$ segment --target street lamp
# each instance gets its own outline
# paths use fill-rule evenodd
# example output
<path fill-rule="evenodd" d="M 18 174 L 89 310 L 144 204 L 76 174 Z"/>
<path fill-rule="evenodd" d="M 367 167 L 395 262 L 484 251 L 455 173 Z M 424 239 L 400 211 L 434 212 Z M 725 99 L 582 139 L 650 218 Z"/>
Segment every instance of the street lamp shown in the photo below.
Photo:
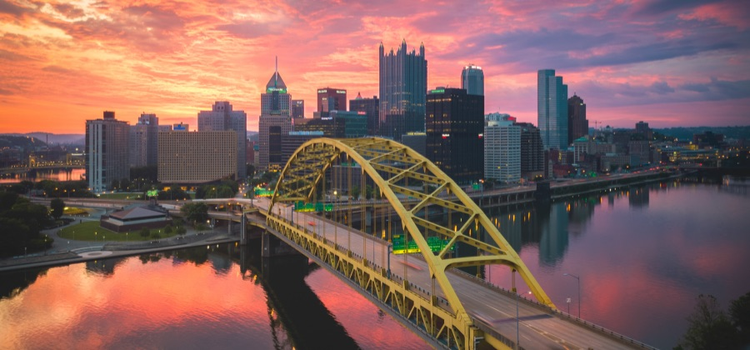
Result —
<path fill-rule="evenodd" d="M 572 274 L 566 273 L 562 275 L 564 276 L 568 276 L 572 277 L 576 279 L 578 283 L 578 318 L 582 317 L 581 316 L 581 301 L 580 282 L 580 277 Z"/>

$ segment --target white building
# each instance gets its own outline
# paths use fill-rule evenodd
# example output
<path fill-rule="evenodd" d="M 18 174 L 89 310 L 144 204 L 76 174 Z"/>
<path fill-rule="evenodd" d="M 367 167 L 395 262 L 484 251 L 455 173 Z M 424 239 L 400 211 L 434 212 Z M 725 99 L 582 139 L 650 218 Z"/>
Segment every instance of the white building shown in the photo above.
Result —
<path fill-rule="evenodd" d="M 514 125 L 513 121 L 497 121 L 489 120 L 484 130 L 484 175 L 486 179 L 491 179 L 505 183 L 518 183 L 521 178 L 521 127 Z"/>
<path fill-rule="evenodd" d="M 91 191 L 98 193 L 110 189 L 112 182 L 130 178 L 129 155 L 129 137 L 130 127 L 127 122 L 115 120 L 115 112 L 105 111 L 102 119 L 86 120 L 86 136 L 85 143 L 86 157 L 86 174 Z"/>

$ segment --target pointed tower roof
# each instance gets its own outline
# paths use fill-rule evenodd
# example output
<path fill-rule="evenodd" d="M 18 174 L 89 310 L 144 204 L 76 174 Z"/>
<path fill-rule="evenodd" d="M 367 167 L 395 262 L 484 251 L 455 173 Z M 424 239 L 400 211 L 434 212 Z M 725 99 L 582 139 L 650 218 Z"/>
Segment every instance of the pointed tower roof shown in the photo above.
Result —
<path fill-rule="evenodd" d="M 282 78 L 278 72 L 275 72 L 270 79 L 266 87 L 268 89 L 282 89 L 286 90 L 287 88 Z"/>
<path fill-rule="evenodd" d="M 276 64 L 275 71 L 266 86 L 267 92 L 277 91 L 281 91 L 286 93 L 287 87 L 282 78 L 278 72 L 278 58 L 276 58 Z"/>
<path fill-rule="evenodd" d="M 363 99 L 360 93 L 361 92 L 358 92 L 357 97 L 356 96 L 355 100 L 359 100 Z"/>

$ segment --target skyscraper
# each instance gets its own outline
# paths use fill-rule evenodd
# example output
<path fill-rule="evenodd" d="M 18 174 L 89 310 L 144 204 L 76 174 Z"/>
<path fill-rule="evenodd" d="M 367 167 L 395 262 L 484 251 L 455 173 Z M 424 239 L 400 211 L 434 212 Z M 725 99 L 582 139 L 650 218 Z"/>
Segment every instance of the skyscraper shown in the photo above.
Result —
<path fill-rule="evenodd" d="M 379 100 L 376 95 L 371 98 L 363 98 L 359 93 L 355 99 L 349 101 L 349 110 L 363 113 L 367 116 L 367 131 L 368 135 L 376 135 L 379 131 Z"/>
<path fill-rule="evenodd" d="M 292 121 L 290 116 L 286 115 L 261 115 L 259 119 L 259 168 L 271 171 L 279 171 L 284 167 L 282 155 L 282 138 L 292 130 Z"/>
<path fill-rule="evenodd" d="M 304 118 L 304 100 L 292 100 L 292 109 L 291 113 L 293 118 Z"/>
<path fill-rule="evenodd" d="M 292 96 L 287 91 L 287 87 L 278 72 L 278 60 L 276 60 L 276 69 L 266 86 L 266 93 L 261 94 L 261 115 L 276 115 L 291 116 Z"/>
<path fill-rule="evenodd" d="M 163 183 L 184 184 L 196 184 L 216 181 L 234 175 L 238 168 L 234 154 L 238 153 L 236 148 L 238 144 L 236 140 L 238 134 L 230 130 L 225 131 L 208 131 L 194 132 L 172 131 L 159 133 L 158 158 L 158 181 Z"/>
<path fill-rule="evenodd" d="M 461 78 L 462 83 L 461 88 L 467 90 L 467 94 L 474 95 L 484 95 L 484 76 L 482 68 L 478 66 L 474 65 L 469 65 L 464 67 L 462 71 Z"/>
<path fill-rule="evenodd" d="M 528 179 L 532 179 L 544 176 L 544 164 L 545 166 L 544 148 L 539 129 L 530 123 L 516 123 L 517 126 L 521 128 L 521 176 Z"/>
<path fill-rule="evenodd" d="M 138 119 L 137 124 L 130 126 L 129 137 L 129 163 L 130 167 L 157 166 L 157 153 L 159 125 L 158 119 L 155 114 L 149 114 L 143 113 Z"/>
<path fill-rule="evenodd" d="M 567 85 L 563 84 L 563 77 L 555 75 L 555 70 L 549 69 L 538 71 L 538 125 L 545 149 L 549 149 L 553 148 L 563 150 L 568 147 L 568 130 Z"/>
<path fill-rule="evenodd" d="M 509 118 L 501 121 L 488 120 L 484 130 L 484 177 L 488 179 L 492 179 L 506 183 L 518 183 L 521 177 L 521 128 L 515 125 L 513 120 Z"/>
<path fill-rule="evenodd" d="M 216 101 L 212 107 L 212 111 L 202 111 L 198 113 L 198 132 L 213 131 L 234 131 L 237 133 L 236 162 L 237 170 L 236 175 L 238 179 L 244 179 L 246 176 L 246 167 L 245 162 L 246 158 L 247 126 L 246 122 L 247 116 L 243 110 L 234 111 L 232 105 L 227 101 Z"/>
<path fill-rule="evenodd" d="M 572 143 L 575 140 L 583 136 L 588 135 L 588 121 L 586 118 L 586 106 L 582 98 L 574 94 L 575 95 L 568 99 L 568 142 Z"/>
<path fill-rule="evenodd" d="M 319 112 L 322 117 L 327 117 L 331 111 L 337 110 L 346 111 L 346 99 L 347 91 L 344 89 L 326 87 L 317 90 L 317 112 Z"/>
<path fill-rule="evenodd" d="M 407 54 L 407 46 L 404 39 L 396 54 L 392 49 L 387 55 L 381 42 L 379 49 L 379 81 L 380 103 L 379 113 L 381 135 L 399 140 L 401 135 L 409 131 L 425 131 L 425 117 L 427 82 L 427 64 L 424 45 L 420 45 L 418 54 L 413 50 Z"/>
<path fill-rule="evenodd" d="M 118 181 L 130 178 L 129 155 L 129 149 L 128 145 L 130 128 L 127 122 L 115 120 L 115 112 L 105 111 L 102 119 L 86 120 L 86 137 L 85 142 L 86 158 L 86 174 L 90 189 L 96 193 L 110 189 L 113 181 Z"/>
<path fill-rule="evenodd" d="M 477 181 L 483 177 L 484 165 L 482 136 L 484 131 L 484 96 L 476 95 L 468 95 L 464 89 L 449 89 L 440 87 L 427 94 L 426 143 L 426 157 L 433 162 L 450 177 L 458 182 Z"/>

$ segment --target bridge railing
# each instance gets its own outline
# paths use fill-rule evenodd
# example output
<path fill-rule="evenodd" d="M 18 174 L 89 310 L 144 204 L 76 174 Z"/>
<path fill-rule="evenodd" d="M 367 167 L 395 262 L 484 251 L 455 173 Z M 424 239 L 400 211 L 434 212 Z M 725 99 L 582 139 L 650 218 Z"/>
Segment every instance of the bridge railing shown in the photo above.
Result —
<path fill-rule="evenodd" d="M 543 310 L 554 314 L 560 319 L 575 323 L 630 345 L 645 349 L 659 350 L 657 348 L 621 334 L 605 328 L 589 321 L 580 318 L 563 311 L 554 309 L 535 300 L 518 295 L 526 301 Z M 455 269 L 454 270 L 458 276 L 473 281 L 486 287 L 507 295 L 515 297 L 515 293 L 511 291 L 493 284 L 476 276 L 461 270 Z"/>

